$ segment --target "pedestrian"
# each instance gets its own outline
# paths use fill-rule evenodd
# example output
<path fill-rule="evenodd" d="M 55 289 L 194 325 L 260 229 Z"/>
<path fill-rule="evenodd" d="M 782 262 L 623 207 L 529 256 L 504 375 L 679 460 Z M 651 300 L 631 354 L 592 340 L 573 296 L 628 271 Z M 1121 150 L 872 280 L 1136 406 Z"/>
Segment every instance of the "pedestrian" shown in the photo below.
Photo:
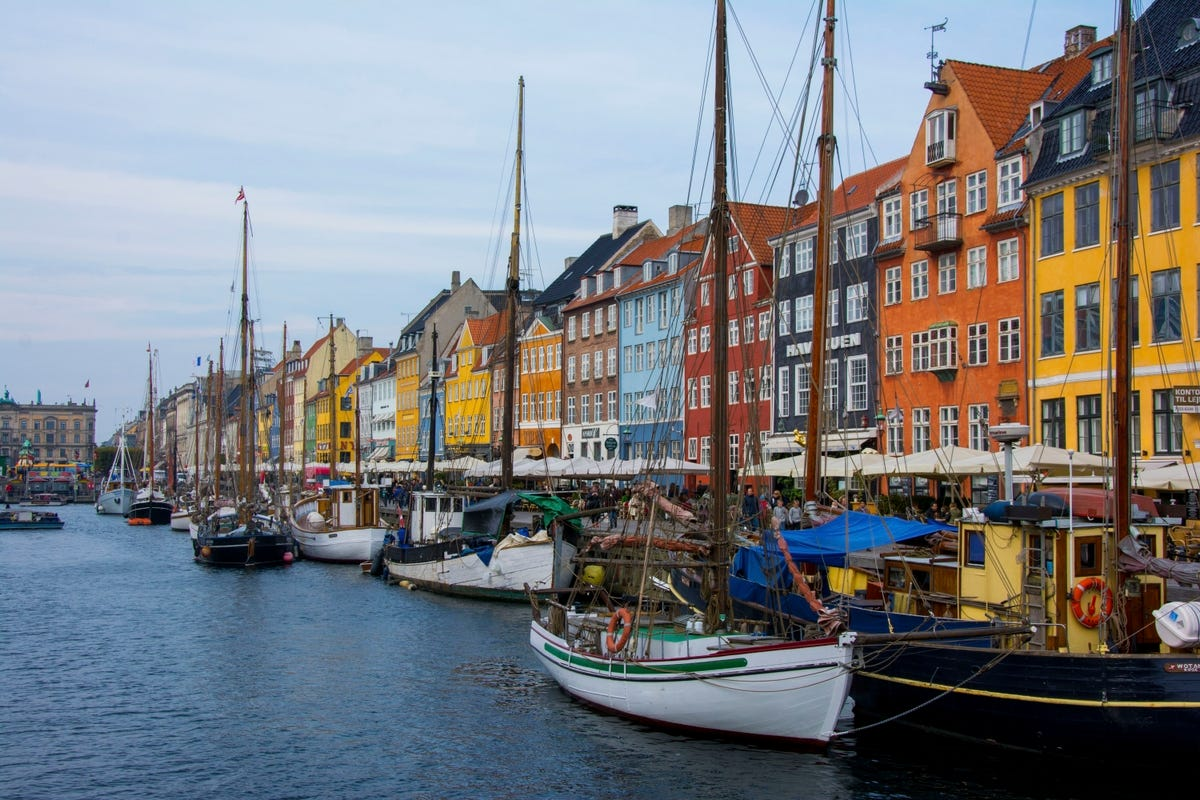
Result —
<path fill-rule="evenodd" d="M 787 512 L 787 516 L 788 528 L 794 530 L 800 529 L 802 525 L 803 513 L 800 502 L 798 498 L 794 498 Z"/>
<path fill-rule="evenodd" d="M 741 501 L 741 515 L 743 522 L 749 529 L 757 531 L 759 527 L 760 502 L 755 493 L 752 485 L 746 485 L 745 489 L 745 493 Z"/>

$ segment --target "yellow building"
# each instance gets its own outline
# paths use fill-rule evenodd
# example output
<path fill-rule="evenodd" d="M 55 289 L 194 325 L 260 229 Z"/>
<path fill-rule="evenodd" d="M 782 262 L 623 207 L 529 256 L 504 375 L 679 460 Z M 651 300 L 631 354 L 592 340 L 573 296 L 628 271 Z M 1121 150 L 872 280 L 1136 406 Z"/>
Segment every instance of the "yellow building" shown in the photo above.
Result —
<path fill-rule="evenodd" d="M 362 426 L 369 426 L 369 420 L 364 420 L 358 411 L 359 407 L 358 393 L 356 389 L 358 377 L 365 366 L 383 361 L 388 352 L 385 348 L 371 348 L 362 349 L 360 354 L 339 371 L 336 381 L 336 396 L 339 400 L 335 405 L 336 413 L 335 432 L 337 460 L 339 464 L 353 465 L 357 458 L 355 454 L 360 452 L 360 438 L 355 431 Z M 368 430 L 363 434 L 368 441 L 370 436 Z M 360 346 L 366 343 L 360 342 Z"/>
<path fill-rule="evenodd" d="M 300 429 L 296 434 L 296 440 L 305 442 L 306 463 L 330 464 L 332 454 L 341 446 L 332 442 L 334 430 L 330 410 L 330 388 L 332 375 L 334 384 L 340 382 L 337 376 L 356 356 L 357 337 L 345 324 L 344 319 L 338 319 L 331 333 L 324 336 L 308 349 L 297 369 L 306 376 L 302 384 L 304 413 L 293 418 Z M 348 462 L 353 458 L 352 432 L 348 450 L 336 460 Z"/>
<path fill-rule="evenodd" d="M 518 342 L 520 370 L 518 380 L 516 404 L 518 410 L 517 445 L 539 450 L 547 456 L 559 457 L 561 448 L 562 348 L 562 328 L 546 317 L 535 317 Z"/>
<path fill-rule="evenodd" d="M 1034 266 L 1028 301 L 1031 337 L 1025 345 L 1031 361 L 1031 440 L 1088 453 L 1111 454 L 1113 331 L 1115 244 L 1113 240 L 1115 154 L 1112 150 L 1110 99 L 1115 81 L 1112 42 L 1100 42 L 1089 51 L 1092 70 L 1060 105 L 1041 119 L 1034 133 L 1040 144 L 1026 189 L 1032 206 L 1029 262 Z M 1175 76 L 1168 72 L 1135 82 L 1134 206 L 1132 338 L 1134 458 L 1140 469 L 1194 459 L 1200 446 L 1200 378 L 1197 374 L 1200 319 L 1197 314 L 1200 262 L 1197 160 L 1200 156 L 1200 127 L 1183 104 L 1174 106 Z M 1043 109 L 1031 109 L 1031 121 L 1036 123 Z"/>
<path fill-rule="evenodd" d="M 468 455 L 486 459 L 490 454 L 491 379 L 487 364 L 503 334 L 505 315 L 498 313 L 481 319 L 472 317 L 465 320 L 456 333 L 444 382 L 445 412 L 445 442 L 449 458 Z"/>
<path fill-rule="evenodd" d="M 419 404 L 420 362 L 418 350 L 413 350 L 396 358 L 396 444 L 395 459 L 413 461 L 419 459 L 419 445 L 418 441 L 420 413 Z"/>

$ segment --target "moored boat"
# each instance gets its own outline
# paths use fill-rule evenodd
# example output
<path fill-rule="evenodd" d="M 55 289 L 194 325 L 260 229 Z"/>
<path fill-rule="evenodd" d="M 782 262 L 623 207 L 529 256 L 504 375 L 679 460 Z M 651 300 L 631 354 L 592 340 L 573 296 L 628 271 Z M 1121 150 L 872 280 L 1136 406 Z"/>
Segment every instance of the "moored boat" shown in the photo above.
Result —
<path fill-rule="evenodd" d="M 0 531 L 9 530 L 28 530 L 59 529 L 63 528 L 65 523 L 59 516 L 57 512 L 20 509 L 12 509 L 10 510 L 0 510 Z"/>

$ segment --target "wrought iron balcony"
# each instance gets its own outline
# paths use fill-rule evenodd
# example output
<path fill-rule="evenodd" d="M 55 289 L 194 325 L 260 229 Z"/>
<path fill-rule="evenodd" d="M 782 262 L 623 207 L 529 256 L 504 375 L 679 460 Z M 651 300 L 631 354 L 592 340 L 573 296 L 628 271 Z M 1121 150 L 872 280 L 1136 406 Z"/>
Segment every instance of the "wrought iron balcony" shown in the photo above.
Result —
<path fill-rule="evenodd" d="M 938 167 L 956 163 L 956 140 L 950 137 L 929 142 L 926 147 L 926 165 L 930 167 Z"/>
<path fill-rule="evenodd" d="M 927 252 L 938 253 L 958 249 L 962 244 L 961 226 L 963 221 L 960 213 L 942 212 L 927 217 L 919 221 L 919 227 L 913 231 L 913 248 Z"/>

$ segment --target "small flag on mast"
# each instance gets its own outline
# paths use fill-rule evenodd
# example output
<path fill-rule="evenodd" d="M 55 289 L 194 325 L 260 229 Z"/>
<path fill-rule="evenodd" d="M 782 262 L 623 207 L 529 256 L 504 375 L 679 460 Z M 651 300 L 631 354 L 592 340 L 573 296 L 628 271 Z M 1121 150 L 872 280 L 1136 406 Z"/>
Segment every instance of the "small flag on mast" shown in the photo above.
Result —
<path fill-rule="evenodd" d="M 241 202 L 245 200 L 244 187 L 239 187 L 239 191 L 237 196 L 235 200 L 235 204 Z"/>
<path fill-rule="evenodd" d="M 85 381 L 85 385 L 84 387 L 85 389 L 90 387 L 90 379 L 88 379 Z"/>

